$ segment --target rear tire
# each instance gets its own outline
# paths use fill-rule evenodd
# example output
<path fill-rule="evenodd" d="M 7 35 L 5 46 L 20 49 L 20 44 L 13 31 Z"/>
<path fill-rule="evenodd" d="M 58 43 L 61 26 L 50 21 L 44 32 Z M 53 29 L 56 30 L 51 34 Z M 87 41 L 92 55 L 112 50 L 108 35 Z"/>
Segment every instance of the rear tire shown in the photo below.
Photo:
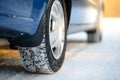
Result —
<path fill-rule="evenodd" d="M 100 42 L 102 39 L 101 40 L 102 36 L 101 38 L 101 33 L 96 31 L 90 31 L 92 32 L 87 32 L 88 36 L 88 41 L 89 43 Z"/>
<path fill-rule="evenodd" d="M 23 65 L 26 70 L 30 72 L 41 73 L 53 73 L 58 71 L 61 67 L 63 63 L 65 54 L 66 47 L 66 43 L 67 21 L 65 17 L 66 15 L 67 17 L 66 12 L 66 10 L 64 2 L 64 0 L 51 0 L 48 6 L 48 8 L 45 14 L 46 22 L 47 23 L 43 25 L 46 25 L 44 30 L 42 43 L 38 46 L 34 47 L 18 47 L 22 59 Z M 61 10 L 60 12 L 57 12 L 57 18 L 55 18 L 56 14 L 54 11 L 55 11 L 56 9 L 56 11 Z M 57 23 L 53 22 L 55 21 L 53 20 L 52 19 L 53 16 L 54 18 L 55 19 Z M 58 42 L 56 42 L 57 40 L 61 40 Z M 62 16 L 64 18 L 61 18 L 61 14 Z M 54 47 L 53 44 L 56 44 Z M 55 40 L 55 42 L 53 42 L 54 40 Z M 58 19 L 59 17 L 59 21 Z M 56 31 L 56 35 L 55 33 Z M 51 35 L 52 33 L 52 37 Z M 55 39 L 53 39 L 54 37 Z M 55 25 L 57 26 L 54 26 Z M 56 37 L 58 38 L 55 38 Z"/>

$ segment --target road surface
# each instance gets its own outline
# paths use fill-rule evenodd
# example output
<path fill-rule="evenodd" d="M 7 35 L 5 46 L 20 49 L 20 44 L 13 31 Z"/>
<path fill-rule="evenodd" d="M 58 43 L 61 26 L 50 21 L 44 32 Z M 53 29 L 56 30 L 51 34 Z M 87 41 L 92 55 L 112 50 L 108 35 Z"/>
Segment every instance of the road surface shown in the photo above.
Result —
<path fill-rule="evenodd" d="M 67 45 L 66 58 L 63 66 L 60 70 L 59 72 L 52 74 L 35 74 L 26 72 L 22 66 L 21 67 L 21 63 L 19 59 L 19 55 L 17 51 L 1 49 L 0 52 L 0 80 L 120 80 L 120 24 L 119 19 L 104 19 L 103 22 L 102 26 L 103 34 L 103 40 L 101 43 L 97 43 L 91 44 L 86 42 L 87 40 L 87 35 L 84 33 L 79 33 L 71 35 L 68 35 L 68 41 Z"/>

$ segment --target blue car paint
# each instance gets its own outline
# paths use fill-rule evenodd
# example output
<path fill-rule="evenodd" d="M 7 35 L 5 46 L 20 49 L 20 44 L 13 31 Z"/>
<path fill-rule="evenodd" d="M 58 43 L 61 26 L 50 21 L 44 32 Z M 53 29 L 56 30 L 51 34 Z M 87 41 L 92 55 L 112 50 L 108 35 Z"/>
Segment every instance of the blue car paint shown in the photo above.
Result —
<path fill-rule="evenodd" d="M 35 34 L 38 28 L 39 24 L 40 21 L 46 9 L 48 2 L 48 0 L 0 0 L 0 36 L 15 37 L 22 36 L 20 35 L 24 36 L 23 35 L 31 36 Z"/>

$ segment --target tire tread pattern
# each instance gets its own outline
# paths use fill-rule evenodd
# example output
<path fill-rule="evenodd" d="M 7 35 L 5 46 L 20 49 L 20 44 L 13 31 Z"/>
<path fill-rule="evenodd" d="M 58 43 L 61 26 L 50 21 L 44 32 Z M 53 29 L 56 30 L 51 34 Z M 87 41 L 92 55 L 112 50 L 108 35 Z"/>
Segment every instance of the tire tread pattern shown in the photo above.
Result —
<path fill-rule="evenodd" d="M 50 66 L 49 63 L 48 57 L 47 54 L 45 38 L 45 34 L 44 34 L 42 42 L 38 47 L 26 47 L 28 48 L 24 47 L 18 47 L 18 48 L 20 52 L 20 57 L 21 55 L 23 65 L 26 70 L 31 72 L 42 73 L 53 73 L 53 71 Z"/>

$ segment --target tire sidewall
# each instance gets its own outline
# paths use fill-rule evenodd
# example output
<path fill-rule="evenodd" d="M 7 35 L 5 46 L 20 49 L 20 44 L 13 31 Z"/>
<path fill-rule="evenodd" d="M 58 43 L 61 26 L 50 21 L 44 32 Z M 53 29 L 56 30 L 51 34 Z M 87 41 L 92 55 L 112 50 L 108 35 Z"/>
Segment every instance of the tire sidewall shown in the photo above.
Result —
<path fill-rule="evenodd" d="M 62 5 L 64 12 L 65 26 L 65 40 L 63 49 L 61 57 L 59 59 L 55 59 L 52 53 L 50 43 L 49 30 L 49 20 L 50 16 L 51 8 L 55 0 L 50 0 L 47 8 L 46 15 L 46 23 L 45 32 L 46 36 L 45 39 L 46 41 L 47 55 L 49 62 L 49 64 L 51 68 L 54 72 L 58 71 L 62 65 L 64 60 L 66 47 L 66 41 L 67 37 L 66 39 L 67 32 L 66 34 L 67 30 L 67 20 L 66 16 L 67 16 L 66 12 L 66 8 L 65 5 L 64 0 L 57 0 L 60 1 L 60 2 Z"/>

